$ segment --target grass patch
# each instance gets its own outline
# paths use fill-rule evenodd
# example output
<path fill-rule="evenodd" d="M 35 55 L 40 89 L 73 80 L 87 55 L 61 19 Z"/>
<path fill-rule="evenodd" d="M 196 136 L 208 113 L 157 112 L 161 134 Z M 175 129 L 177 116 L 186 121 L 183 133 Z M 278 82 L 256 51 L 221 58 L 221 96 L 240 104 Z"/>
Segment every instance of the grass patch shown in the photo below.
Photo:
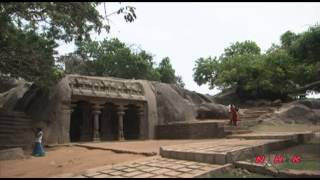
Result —
<path fill-rule="evenodd" d="M 288 163 L 284 163 L 276 167 L 280 170 L 292 169 L 297 170 L 320 170 L 320 162 L 318 161 L 302 161 L 301 163 L 297 164 Z"/>
<path fill-rule="evenodd" d="M 277 151 L 272 152 L 267 155 L 267 156 L 272 158 L 270 158 L 271 162 L 275 156 L 276 155 L 283 155 L 284 158 L 285 156 L 285 162 L 280 164 L 273 164 L 275 168 L 279 169 L 280 170 L 292 169 L 297 170 L 320 170 L 320 137 L 318 136 L 307 142 L 307 143 L 292 147 Z M 292 163 L 290 159 L 294 156 L 299 156 L 301 159 L 300 163 Z"/>
<path fill-rule="evenodd" d="M 269 122 L 265 122 L 263 123 L 253 127 L 250 127 L 250 131 L 251 130 L 256 133 L 271 132 L 297 132 L 314 131 L 320 131 L 320 125 L 301 124 L 289 124 L 281 122 L 275 122 L 273 123 Z"/>

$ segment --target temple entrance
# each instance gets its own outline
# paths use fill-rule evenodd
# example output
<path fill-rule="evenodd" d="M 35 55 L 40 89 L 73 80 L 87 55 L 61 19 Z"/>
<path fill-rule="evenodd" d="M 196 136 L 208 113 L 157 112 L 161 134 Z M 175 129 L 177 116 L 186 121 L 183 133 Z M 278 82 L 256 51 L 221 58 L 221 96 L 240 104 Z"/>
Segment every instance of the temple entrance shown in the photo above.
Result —
<path fill-rule="evenodd" d="M 150 126 L 147 119 L 148 106 L 142 82 L 136 81 L 131 81 L 113 78 L 70 75 L 69 77 L 69 85 L 72 90 L 71 101 L 68 107 L 65 108 L 63 117 L 65 116 L 70 123 L 70 141 L 97 141 L 95 142 L 102 141 L 118 140 L 145 139 L 154 134 L 149 131 Z M 70 102 L 64 102 L 66 106 Z M 70 117 L 71 110 L 73 112 Z"/>
<path fill-rule="evenodd" d="M 72 103 L 73 111 L 71 114 L 70 127 L 69 132 L 70 138 L 70 142 L 79 142 L 102 141 L 107 141 L 130 140 L 143 138 L 141 134 L 142 129 L 141 128 L 141 121 L 143 124 L 143 105 L 136 102 L 128 101 L 108 101 L 104 103 L 99 102 L 98 106 L 96 102 L 89 102 L 84 100 L 80 100 Z"/>
<path fill-rule="evenodd" d="M 83 119 L 80 105 L 78 105 L 82 103 L 77 103 L 77 104 L 73 111 L 71 115 L 70 130 L 70 141 L 72 142 L 76 142 L 80 141 L 81 133 L 81 125 L 83 121 Z"/>
<path fill-rule="evenodd" d="M 124 129 L 124 139 L 128 140 L 135 139 L 139 139 L 140 131 L 140 122 L 138 112 L 139 108 L 136 106 L 132 104 L 130 104 L 127 106 L 127 110 L 125 110 L 125 113 L 123 121 Z"/>
<path fill-rule="evenodd" d="M 117 107 L 115 104 L 111 103 L 106 103 L 104 106 L 100 120 L 100 130 L 101 140 L 117 140 L 118 136 L 118 125 L 119 127 L 118 120 Z"/>
<path fill-rule="evenodd" d="M 72 114 L 71 113 L 70 128 L 69 133 L 71 142 L 88 141 L 92 140 L 92 125 L 91 104 L 87 102 L 83 101 L 79 101 L 76 103 L 74 103 L 74 106 Z"/>

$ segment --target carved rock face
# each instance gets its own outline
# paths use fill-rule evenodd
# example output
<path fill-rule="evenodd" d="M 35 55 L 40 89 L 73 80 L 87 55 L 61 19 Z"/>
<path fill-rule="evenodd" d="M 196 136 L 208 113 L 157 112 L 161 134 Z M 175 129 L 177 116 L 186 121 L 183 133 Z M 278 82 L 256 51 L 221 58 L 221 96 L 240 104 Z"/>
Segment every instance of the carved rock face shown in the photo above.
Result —
<path fill-rule="evenodd" d="M 72 77 L 69 77 L 70 84 L 69 84 L 75 95 L 85 95 L 85 94 L 89 95 L 93 92 L 101 93 L 110 95 L 115 94 L 119 97 L 127 97 L 124 95 L 127 95 L 131 97 L 132 95 L 139 96 L 144 96 L 144 91 L 141 85 L 137 82 L 131 82 L 123 80 L 126 82 L 124 82 L 119 80 L 115 80 L 96 78 L 96 79 L 92 77 L 90 78 L 79 76 L 80 77 L 76 77 L 70 76 Z"/>
<path fill-rule="evenodd" d="M 38 123 L 43 122 L 45 131 L 44 140 L 48 143 L 67 143 L 69 139 L 70 125 L 70 115 L 68 110 L 64 106 L 70 107 L 71 101 L 93 101 L 102 99 L 106 100 L 111 99 L 120 99 L 120 101 L 134 103 L 139 102 L 145 104 L 145 124 L 143 127 L 147 138 L 154 138 L 154 127 L 163 123 L 191 121 L 197 119 L 198 111 L 200 104 L 211 104 L 206 106 L 204 115 L 214 118 L 224 112 L 224 107 L 218 105 L 213 103 L 209 99 L 199 95 L 198 93 L 179 88 L 176 88 L 169 84 L 161 83 L 157 83 L 141 80 L 130 80 L 114 78 L 95 77 L 72 75 L 68 75 L 56 85 L 53 94 L 46 94 L 31 88 L 27 89 L 25 93 L 18 98 L 23 106 L 21 110 L 26 112 L 32 119 Z M 86 97 L 83 99 L 75 99 L 80 97 Z M 90 115 L 91 111 L 86 112 Z"/>

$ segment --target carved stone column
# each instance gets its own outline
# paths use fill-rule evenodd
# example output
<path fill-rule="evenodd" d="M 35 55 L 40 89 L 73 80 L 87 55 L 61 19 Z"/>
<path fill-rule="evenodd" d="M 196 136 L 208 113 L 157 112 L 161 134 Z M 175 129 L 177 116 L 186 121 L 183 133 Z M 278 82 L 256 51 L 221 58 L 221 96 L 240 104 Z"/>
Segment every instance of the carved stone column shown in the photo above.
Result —
<path fill-rule="evenodd" d="M 91 114 L 90 110 L 89 105 L 88 103 L 83 103 L 85 104 L 81 104 L 81 108 L 82 114 L 81 119 L 82 117 L 82 125 L 81 132 L 80 141 L 89 141 L 91 140 L 90 136 L 91 137 L 90 129 L 91 125 Z"/>
<path fill-rule="evenodd" d="M 139 125 L 139 139 L 143 139 L 145 138 L 144 135 L 144 129 L 145 131 L 144 125 L 144 121 L 145 115 L 144 106 L 142 105 L 137 106 L 139 107 L 138 111 Z"/>
<path fill-rule="evenodd" d="M 118 113 L 118 140 L 120 141 L 124 140 L 124 136 L 123 125 L 123 116 L 125 113 L 125 109 L 123 105 L 119 105 L 117 115 Z"/>
<path fill-rule="evenodd" d="M 101 113 L 101 111 L 102 107 L 98 104 L 94 104 L 92 108 L 93 108 L 93 112 L 92 110 L 93 116 L 93 141 L 100 141 L 99 123 L 99 116 Z"/>
<path fill-rule="evenodd" d="M 63 137 L 59 138 L 59 139 L 58 143 L 62 143 L 61 144 L 65 143 L 70 142 L 70 135 L 69 133 L 70 129 L 71 115 L 73 111 L 76 106 L 76 104 L 62 104 L 62 111 L 61 118 L 62 116 L 61 129 L 61 136 Z"/>

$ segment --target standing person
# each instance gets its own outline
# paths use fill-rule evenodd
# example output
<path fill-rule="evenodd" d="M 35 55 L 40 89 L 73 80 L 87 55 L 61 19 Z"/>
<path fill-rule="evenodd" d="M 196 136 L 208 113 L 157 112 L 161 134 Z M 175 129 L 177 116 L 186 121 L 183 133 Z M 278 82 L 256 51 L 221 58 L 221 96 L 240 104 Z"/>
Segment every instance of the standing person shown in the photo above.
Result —
<path fill-rule="evenodd" d="M 231 126 L 233 122 L 232 115 L 232 104 L 229 104 L 228 109 L 230 122 L 229 123 Z"/>
<path fill-rule="evenodd" d="M 36 136 L 34 148 L 32 155 L 35 156 L 45 156 L 45 152 L 43 148 L 42 141 L 42 139 L 43 133 L 41 128 L 37 128 L 36 132 L 35 133 L 35 138 Z"/>
<path fill-rule="evenodd" d="M 237 113 L 236 108 L 234 104 L 231 104 L 231 121 L 234 126 L 237 126 Z"/>

